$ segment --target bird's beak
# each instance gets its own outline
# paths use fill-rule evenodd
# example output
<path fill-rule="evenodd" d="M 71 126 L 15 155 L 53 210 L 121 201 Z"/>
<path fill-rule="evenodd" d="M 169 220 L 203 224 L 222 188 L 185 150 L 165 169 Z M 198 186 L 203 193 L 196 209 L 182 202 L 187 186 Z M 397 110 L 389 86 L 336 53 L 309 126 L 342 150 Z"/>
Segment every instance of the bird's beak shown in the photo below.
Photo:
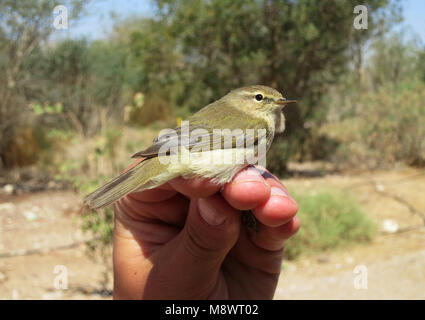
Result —
<path fill-rule="evenodd" d="M 283 99 L 279 99 L 276 101 L 276 105 L 277 103 L 278 105 L 283 107 L 284 106 L 288 104 L 296 103 L 298 101 L 294 100 L 288 100 L 284 98 Z"/>

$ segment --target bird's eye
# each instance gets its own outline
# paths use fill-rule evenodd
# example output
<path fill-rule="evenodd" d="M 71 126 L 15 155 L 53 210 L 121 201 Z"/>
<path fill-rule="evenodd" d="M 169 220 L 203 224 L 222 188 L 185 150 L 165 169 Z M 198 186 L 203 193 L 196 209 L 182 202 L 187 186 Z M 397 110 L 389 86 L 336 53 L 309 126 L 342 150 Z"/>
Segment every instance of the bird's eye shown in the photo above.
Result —
<path fill-rule="evenodd" d="M 256 96 L 255 94 L 255 99 L 258 101 L 262 101 L 263 99 L 263 95 L 261 94 L 257 94 Z"/>

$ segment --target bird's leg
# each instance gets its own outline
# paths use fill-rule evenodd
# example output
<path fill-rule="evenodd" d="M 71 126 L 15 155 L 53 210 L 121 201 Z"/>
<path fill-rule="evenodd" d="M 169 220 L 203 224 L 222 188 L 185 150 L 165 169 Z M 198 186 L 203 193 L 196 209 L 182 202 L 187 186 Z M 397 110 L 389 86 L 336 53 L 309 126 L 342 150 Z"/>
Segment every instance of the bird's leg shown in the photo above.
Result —
<path fill-rule="evenodd" d="M 258 227 L 257 220 L 252 211 L 250 210 L 245 210 L 243 211 L 242 212 L 242 217 L 241 215 L 242 224 L 245 225 L 249 236 L 255 236 L 258 231 Z"/>

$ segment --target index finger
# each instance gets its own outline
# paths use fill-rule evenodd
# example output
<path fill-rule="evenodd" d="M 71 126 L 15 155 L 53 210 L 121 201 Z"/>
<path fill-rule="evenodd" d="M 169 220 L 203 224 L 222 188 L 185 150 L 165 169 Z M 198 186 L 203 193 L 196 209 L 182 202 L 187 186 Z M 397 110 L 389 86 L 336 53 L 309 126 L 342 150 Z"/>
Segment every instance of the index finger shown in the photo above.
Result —
<path fill-rule="evenodd" d="M 223 197 L 235 208 L 241 210 L 249 210 L 258 206 L 267 201 L 270 196 L 271 187 L 255 167 L 250 166 L 238 172 L 234 177 L 232 181 L 224 186 L 222 192 Z"/>

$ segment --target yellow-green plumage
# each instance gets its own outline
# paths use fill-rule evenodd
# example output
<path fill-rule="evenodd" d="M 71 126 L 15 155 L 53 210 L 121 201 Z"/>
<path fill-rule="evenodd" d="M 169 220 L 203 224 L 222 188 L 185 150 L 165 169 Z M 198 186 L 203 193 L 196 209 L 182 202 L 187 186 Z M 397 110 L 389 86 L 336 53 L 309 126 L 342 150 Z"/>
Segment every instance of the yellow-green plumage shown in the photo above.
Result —
<path fill-rule="evenodd" d="M 136 190 L 138 186 L 146 186 L 147 190 L 149 184 L 155 184 L 154 178 L 163 173 L 166 168 L 165 166 L 161 164 L 157 157 L 143 161 L 139 164 L 98 189 L 86 197 L 84 201 L 86 205 L 93 209 L 97 209 L 108 205 L 125 195 Z"/>
<path fill-rule="evenodd" d="M 264 129 L 267 148 L 269 148 L 276 132 L 284 131 L 284 118 L 281 110 L 285 104 L 292 102 L 285 100 L 278 91 L 268 87 L 257 85 L 234 90 L 219 100 L 203 108 L 188 119 L 189 129 L 185 131 L 180 127 L 175 129 L 177 134 L 173 136 L 162 136 L 154 140 L 153 144 L 143 151 L 136 153 L 133 157 L 147 157 L 134 167 L 98 189 L 85 198 L 85 204 L 94 209 L 108 205 L 131 192 L 145 190 L 157 187 L 176 177 L 181 176 L 188 178 L 199 176 L 211 179 L 219 184 L 223 184 L 230 181 L 237 172 L 247 165 L 247 162 L 241 163 L 203 163 L 192 155 L 201 155 L 205 157 L 220 157 L 229 156 L 233 158 L 246 155 L 248 149 L 239 147 L 244 135 L 224 132 L 223 138 L 230 138 L 232 142 L 230 146 L 222 145 L 222 141 L 213 140 L 214 129 L 241 129 L 244 133 L 248 129 L 252 129 L 256 132 L 260 129 Z M 164 144 L 180 147 L 178 154 L 172 155 L 164 155 L 159 153 Z M 202 128 L 203 133 L 195 137 L 190 134 Z M 187 161 L 181 161 L 182 157 L 186 157 Z M 259 94 L 263 98 L 258 101 Z M 256 140 L 262 138 L 256 136 Z"/>

